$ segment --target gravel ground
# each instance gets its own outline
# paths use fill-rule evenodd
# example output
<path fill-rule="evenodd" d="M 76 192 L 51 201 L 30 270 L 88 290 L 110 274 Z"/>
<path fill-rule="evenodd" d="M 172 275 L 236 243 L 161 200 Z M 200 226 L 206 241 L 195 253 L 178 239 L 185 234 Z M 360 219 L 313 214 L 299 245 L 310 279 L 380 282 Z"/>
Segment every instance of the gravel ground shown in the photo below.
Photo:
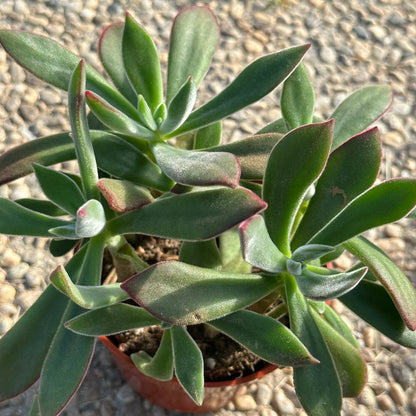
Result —
<path fill-rule="evenodd" d="M 361 86 L 377 83 L 393 85 L 395 101 L 392 109 L 379 124 L 384 144 L 382 177 L 416 176 L 416 120 L 416 4 L 405 0 L 353 0 L 349 1 L 299 0 L 286 1 L 284 6 L 273 0 L 194 1 L 142 0 L 68 0 L 1 0 L 0 5 L 0 28 L 19 28 L 51 36 L 82 56 L 92 65 L 101 68 L 97 60 L 96 47 L 99 33 L 104 26 L 115 19 L 123 19 L 125 9 L 131 10 L 155 39 L 165 64 L 170 23 L 177 10 L 192 4 L 208 4 L 215 12 L 221 25 L 222 41 L 204 85 L 210 85 L 199 94 L 201 102 L 224 87 L 244 66 L 259 55 L 304 42 L 311 42 L 313 46 L 305 61 L 315 88 L 317 113 L 326 118 L 345 96 Z M 363 347 L 363 353 L 369 365 L 369 383 L 359 398 L 345 400 L 342 413 L 346 416 L 416 415 L 416 352 L 405 349 L 381 336 L 337 303 L 333 306 L 345 314 Z M 66 96 L 25 73 L 0 50 L 0 152 L 13 145 L 67 128 Z M 58 260 L 48 257 L 42 239 L 0 237 L 0 335 L 6 331 L 36 299 L 47 284 L 47 273 Z M 138 397 L 122 379 L 112 364 L 109 354 L 99 344 L 92 365 L 81 389 L 62 414 L 68 416 L 181 415 L 161 409 Z M 305 415 L 296 399 L 289 370 L 282 370 L 242 389 L 238 398 L 225 409 L 211 414 L 218 416 L 256 416 Z M 416 286 L 416 234 L 414 221 L 404 220 L 369 234 L 398 262 Z M 279 90 L 244 112 L 238 113 L 224 124 L 226 140 L 235 140 L 253 132 L 266 123 L 279 117 Z M 0 195 L 14 199 L 38 195 L 39 191 L 31 177 L 0 188 Z M 0 405 L 0 416 L 27 415 L 33 393 L 32 389 L 23 395 Z M 349 258 L 340 261 L 348 267 Z"/>

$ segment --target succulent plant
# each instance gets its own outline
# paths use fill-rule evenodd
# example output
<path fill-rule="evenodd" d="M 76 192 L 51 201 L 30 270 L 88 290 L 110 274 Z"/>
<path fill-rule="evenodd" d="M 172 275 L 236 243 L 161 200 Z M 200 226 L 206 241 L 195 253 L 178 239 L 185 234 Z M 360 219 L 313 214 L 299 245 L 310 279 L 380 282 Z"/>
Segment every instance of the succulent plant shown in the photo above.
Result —
<path fill-rule="evenodd" d="M 164 333 L 155 357 L 139 351 L 130 357 L 143 373 L 164 380 L 176 377 L 189 396 L 199 405 L 203 400 L 204 368 L 202 353 L 186 328 L 195 324 L 224 333 L 266 361 L 282 366 L 293 366 L 296 392 L 308 415 L 339 415 L 343 397 L 358 396 L 366 381 L 366 368 L 352 331 L 325 301 L 337 298 L 358 315 L 397 343 L 416 349 L 416 293 L 406 276 L 390 258 L 362 235 L 366 230 L 398 220 L 410 213 L 416 204 L 416 178 L 399 178 L 376 183 L 381 161 L 381 144 L 378 128 L 368 128 L 390 107 L 392 96 L 389 86 L 367 86 L 345 99 L 327 121 L 314 116 L 314 94 L 302 60 L 310 45 L 301 45 L 259 58 L 244 69 L 222 92 L 194 110 L 197 90 L 208 69 L 219 39 L 218 23 L 208 7 L 193 7 L 182 10 L 173 21 L 165 92 L 157 49 L 150 37 L 128 12 L 123 23 L 114 23 L 104 30 L 99 41 L 99 55 L 112 85 L 77 56 L 48 38 L 20 31 L 0 30 L 0 43 L 16 62 L 49 84 L 67 91 L 71 131 L 32 140 L 0 155 L 0 183 L 6 183 L 34 172 L 46 199 L 0 200 L 0 233 L 50 238 L 50 252 L 57 257 L 72 251 L 71 259 L 50 273 L 51 284 L 0 342 L 0 401 L 15 396 L 40 379 L 32 414 L 54 415 L 60 412 L 77 390 L 89 366 L 96 337 L 159 324 Z M 264 97 L 282 83 L 281 108 L 283 117 L 245 139 L 221 145 L 221 123 L 224 118 Z M 147 265 L 130 243 L 134 233 L 180 240 L 179 260 Z M 103 253 L 110 252 L 120 281 L 102 285 Z M 347 250 L 358 260 L 350 270 L 339 271 L 324 266 Z M 49 167 L 76 158 L 80 172 L 75 174 Z M 290 317 L 288 326 L 279 318 Z"/>

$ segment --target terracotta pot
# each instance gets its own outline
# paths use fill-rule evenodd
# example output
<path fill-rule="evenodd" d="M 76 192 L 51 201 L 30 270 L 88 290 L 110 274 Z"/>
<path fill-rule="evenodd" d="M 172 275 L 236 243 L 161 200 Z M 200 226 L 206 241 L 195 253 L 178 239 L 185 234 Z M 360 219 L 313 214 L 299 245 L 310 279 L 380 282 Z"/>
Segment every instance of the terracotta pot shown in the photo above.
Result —
<path fill-rule="evenodd" d="M 106 337 L 99 337 L 100 341 L 105 345 L 112 355 L 114 360 L 122 375 L 132 388 L 136 391 L 143 397 L 155 404 L 166 409 L 184 412 L 199 413 L 207 412 L 219 409 L 223 407 L 234 398 L 240 384 L 247 383 L 262 377 L 276 369 L 278 367 L 269 363 L 262 369 L 248 376 L 228 381 L 210 382 L 205 382 L 204 400 L 201 406 L 197 406 L 184 391 L 175 377 L 169 381 L 160 381 L 149 377 L 140 372 L 129 357 L 121 351 Z"/>

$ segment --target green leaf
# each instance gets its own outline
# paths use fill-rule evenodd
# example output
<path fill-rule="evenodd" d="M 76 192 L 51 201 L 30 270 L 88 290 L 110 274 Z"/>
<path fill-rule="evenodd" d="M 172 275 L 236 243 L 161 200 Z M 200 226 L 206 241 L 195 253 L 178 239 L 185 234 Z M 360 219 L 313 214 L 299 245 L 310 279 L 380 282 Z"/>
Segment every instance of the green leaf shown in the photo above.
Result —
<path fill-rule="evenodd" d="M 159 128 L 160 134 L 163 135 L 170 133 L 182 125 L 192 111 L 195 103 L 197 90 L 192 77 L 189 77 L 187 81 L 182 85 L 176 94 L 172 99 L 167 109 L 167 115 Z"/>
<path fill-rule="evenodd" d="M 103 178 L 98 181 L 97 186 L 107 201 L 112 210 L 119 212 L 125 212 L 139 208 L 150 203 L 154 200 L 150 192 L 147 188 L 139 186 L 131 182 L 107 178 Z"/>
<path fill-rule="evenodd" d="M 282 138 L 282 134 L 266 134 L 262 135 L 256 135 L 238 141 L 214 147 L 206 150 L 217 152 L 219 151 L 231 153 L 238 157 L 241 167 L 241 179 L 262 180 L 264 175 L 265 170 L 271 151 L 278 141 Z"/>
<path fill-rule="evenodd" d="M 69 222 L 33 211 L 22 206 L 10 200 L 4 198 L 0 198 L 0 209 L 1 213 L 0 220 L 0 233 L 11 235 L 22 235 L 42 237 L 52 237 L 48 230 L 52 228 L 70 224 Z"/>
<path fill-rule="evenodd" d="M 125 23 L 122 44 L 122 51 L 124 63 L 124 67 L 131 83 L 137 94 L 142 94 L 152 111 L 163 101 L 163 90 L 160 64 L 158 54 L 155 46 L 152 40 L 142 27 L 139 26 L 130 13 L 126 13 Z"/>
<path fill-rule="evenodd" d="M 242 250 L 244 259 L 252 265 L 266 271 L 273 273 L 277 273 L 286 270 L 286 263 L 287 257 L 280 252 L 271 239 L 268 233 L 262 216 L 256 215 L 247 220 L 239 227 Z"/>
<path fill-rule="evenodd" d="M 113 176 L 163 191 L 169 191 L 175 183 L 165 175 L 158 166 L 145 155 L 141 151 L 131 144 L 114 135 L 107 133 L 103 134 L 92 132 L 93 144 L 96 155 L 98 166 L 104 171 Z"/>
<path fill-rule="evenodd" d="M 310 309 L 311 314 L 321 333 L 328 347 L 336 367 L 337 373 L 341 382 L 342 393 L 343 397 L 355 397 L 359 395 L 366 384 L 367 378 L 367 372 L 365 363 L 357 348 L 356 348 L 334 329 L 314 310 Z"/>
<path fill-rule="evenodd" d="M 126 300 L 128 297 L 124 291 L 120 288 L 120 284 L 118 283 L 101 286 L 80 286 L 74 284 L 63 266 L 58 266 L 52 273 L 50 277 L 51 283 L 60 291 L 71 299 L 75 303 L 86 309 L 96 309 Z"/>
<path fill-rule="evenodd" d="M 380 137 L 377 127 L 369 130 L 351 138 L 331 153 L 324 171 L 317 183 L 314 196 L 310 201 L 307 209 L 292 240 L 292 247 L 297 247 L 304 244 L 311 237 L 324 226 L 352 200 L 367 189 L 374 183 L 379 170 L 381 158 L 381 146 Z"/>
<path fill-rule="evenodd" d="M 319 328 L 315 322 L 305 298 L 298 289 L 294 278 L 288 274 L 286 281 L 286 289 L 291 329 L 314 357 L 319 360 L 319 364 L 305 367 L 294 368 L 294 381 L 296 393 L 305 411 L 311 416 L 331 416 L 340 415 L 342 402 L 342 393 L 339 378 L 330 351 L 324 338 L 321 333 Z"/>
<path fill-rule="evenodd" d="M 122 40 L 124 28 L 124 24 L 121 22 L 117 22 L 106 27 L 101 33 L 98 46 L 98 50 L 99 56 L 104 68 L 118 90 L 135 106 L 137 102 L 137 95 L 132 87 L 125 71 L 122 52 Z"/>
<path fill-rule="evenodd" d="M 197 131 L 194 140 L 194 149 L 205 149 L 210 148 L 219 144 L 221 140 L 222 134 L 222 121 L 217 122 L 212 124 L 208 126 L 202 128 Z"/>
<path fill-rule="evenodd" d="M 311 238 L 308 243 L 315 243 L 336 246 L 365 231 L 375 227 L 396 221 L 405 216 L 413 208 L 416 203 L 416 179 L 410 179 L 400 178 L 383 182 L 371 188 L 357 197 L 350 203 L 322 229 Z"/>
<path fill-rule="evenodd" d="M 221 263 L 221 256 L 215 239 L 210 239 L 212 240 L 189 242 L 183 242 L 180 250 L 179 261 L 196 266 L 214 269 L 220 269 L 222 264 Z"/>
<path fill-rule="evenodd" d="M 267 165 L 263 183 L 263 198 L 268 204 L 268 208 L 265 212 L 265 220 L 267 229 L 272 239 L 282 253 L 289 257 L 291 256 L 290 241 L 292 229 L 298 210 L 309 187 L 320 175 L 326 164 L 332 137 L 332 121 L 323 123 L 303 126 L 290 132 L 279 141 L 273 149 Z"/>
<path fill-rule="evenodd" d="M 288 328 L 278 321 L 270 317 L 247 310 L 240 310 L 222 318 L 209 322 L 213 327 L 223 332 L 261 358 L 266 361 L 283 366 L 300 366 L 318 363 L 310 354 L 303 344 L 299 340 Z"/>
<path fill-rule="evenodd" d="M 114 235 L 123 234 L 138 233 L 188 241 L 203 240 L 212 238 L 264 209 L 264 202 L 251 192 L 242 188 L 233 189 L 227 188 L 218 188 L 199 191 L 163 198 L 143 207 L 139 210 L 128 212 L 108 222 L 108 231 Z"/>
<path fill-rule="evenodd" d="M 85 87 L 86 81 L 85 62 L 81 60 L 71 76 L 68 91 L 68 104 L 71 127 L 72 135 L 73 140 L 84 191 L 87 199 L 99 199 L 99 193 L 96 184 L 98 177 L 98 172 L 94 152 L 91 141 L 87 119 L 85 100 Z"/>
<path fill-rule="evenodd" d="M 120 285 L 129 295 L 136 302 L 147 309 L 153 315 L 164 321 L 177 325 L 191 325 L 208 321 L 221 317 L 248 306 L 265 296 L 276 288 L 276 281 L 275 277 L 246 274 L 227 273 L 215 270 L 202 268 L 184 263 L 171 261 L 159 263 L 150 267 L 127 280 Z"/>
<path fill-rule="evenodd" d="M 70 240 L 52 239 L 49 244 L 49 250 L 51 254 L 55 257 L 59 257 L 64 255 L 73 250 L 76 245 L 78 244 L 79 240 Z"/>
<path fill-rule="evenodd" d="M 88 90 L 85 95 L 87 103 L 90 109 L 101 122 L 110 129 L 114 131 L 142 139 L 149 140 L 156 138 L 155 133 L 147 128 L 137 121 L 131 118 L 113 106 L 107 101 L 98 95 Z"/>
<path fill-rule="evenodd" d="M 94 199 L 92 199 L 84 203 L 78 210 L 77 213 L 75 231 L 77 236 L 81 238 L 89 238 L 98 235 L 104 228 L 106 224 L 106 221 L 104 209 L 100 202 Z"/>
<path fill-rule="evenodd" d="M 288 133 L 288 131 L 284 117 L 279 119 L 274 121 L 268 124 L 261 129 L 255 134 L 259 135 L 262 134 L 275 133 L 284 134 Z M 319 122 L 317 121 L 313 120 L 315 121 L 313 122 Z"/>
<path fill-rule="evenodd" d="M 239 273 L 251 273 L 252 266 L 243 259 L 238 228 L 234 227 L 226 231 L 219 236 L 219 245 L 222 264 L 222 270 L 226 272 Z"/>
<path fill-rule="evenodd" d="M 240 167 L 237 158 L 233 155 L 229 153 L 217 152 L 201 152 L 176 148 L 164 142 L 158 142 L 152 145 L 152 150 L 159 166 L 166 175 L 176 182 L 184 185 L 201 186 L 223 185 L 235 188 L 238 184 L 240 176 Z"/>
<path fill-rule="evenodd" d="M 24 198 L 14 201 L 18 204 L 27 209 L 41 213 L 49 216 L 56 217 L 67 215 L 67 212 L 66 212 L 57 206 L 53 203 L 47 200 L 41 200 L 29 198 Z"/>
<path fill-rule="evenodd" d="M 67 92 L 73 70 L 79 64 L 80 58 L 62 46 L 48 38 L 27 32 L 14 30 L 0 30 L 0 42 L 5 49 L 16 62 L 37 77 L 46 82 Z M 125 113 L 134 118 L 137 113 L 132 104 L 127 101 L 124 97 L 111 87 L 97 72 L 88 65 L 86 65 L 86 75 L 87 89 L 93 91 L 98 94 Z"/>
<path fill-rule="evenodd" d="M 164 330 L 160 345 L 154 357 L 152 357 L 144 351 L 140 351 L 136 353 L 131 354 L 130 357 L 136 366 L 143 374 L 156 379 L 164 381 L 171 380 L 173 376 L 173 354 L 172 347 L 171 330 Z"/>
<path fill-rule="evenodd" d="M 70 224 L 62 226 L 51 228 L 48 231 L 56 237 L 58 237 L 71 240 L 79 240 L 80 238 L 77 234 L 76 232 L 75 223 L 70 223 Z"/>
<path fill-rule="evenodd" d="M 367 271 L 366 267 L 361 268 L 350 272 L 341 273 L 328 269 L 308 265 L 306 269 L 303 270 L 301 275 L 295 276 L 299 288 L 305 297 L 315 300 L 319 300 L 321 301 L 335 298 L 341 296 L 354 288 L 364 276 Z"/>
<path fill-rule="evenodd" d="M 144 125 L 144 126 L 153 131 L 157 129 L 158 127 L 157 123 L 156 122 L 153 117 L 152 112 L 144 97 L 140 94 L 138 97 L 138 113 L 141 121 Z"/>
<path fill-rule="evenodd" d="M 46 197 L 50 199 L 54 203 L 71 215 L 76 215 L 77 210 L 85 201 L 85 199 L 77 184 L 69 177 L 63 173 L 40 165 L 34 164 L 33 167 L 38 181 Z"/>
<path fill-rule="evenodd" d="M 305 262 L 310 261 L 321 258 L 321 257 L 326 255 L 334 251 L 334 247 L 330 246 L 323 245 L 317 244 L 308 245 L 302 246 L 297 249 L 293 252 L 292 259 L 299 262 Z"/>
<path fill-rule="evenodd" d="M 313 119 L 314 101 L 314 92 L 305 68 L 303 64 L 301 63 L 286 80 L 283 85 L 281 100 L 281 108 L 284 119 L 289 131 L 297 127 L 311 123 Z"/>
<path fill-rule="evenodd" d="M 175 326 L 171 328 L 173 356 L 174 358 L 175 374 L 180 384 L 195 403 L 201 405 L 203 400 L 204 384 L 204 364 L 202 354 L 198 346 L 188 333 L 185 328 L 179 326 Z"/>
<path fill-rule="evenodd" d="M 331 325 L 331 327 L 344 337 L 348 341 L 356 348 L 359 349 L 360 345 L 353 334 L 351 330 L 348 326 L 342 319 L 331 307 L 324 303 L 324 310 L 322 315 L 326 322 Z"/>
<path fill-rule="evenodd" d="M 339 105 L 329 119 L 334 119 L 334 134 L 332 148 L 334 149 L 343 143 L 349 138 L 361 132 L 369 127 L 374 122 L 382 116 L 391 106 L 393 98 L 392 90 L 390 86 L 370 86 L 357 90 L 343 101 Z"/>
<path fill-rule="evenodd" d="M 345 248 L 353 254 L 365 264 L 379 280 L 387 290 L 396 306 L 397 309 L 410 330 L 416 330 L 416 291 L 409 280 L 400 269 L 388 256 L 372 243 L 363 237 L 358 237 L 348 241 L 344 244 Z"/>
<path fill-rule="evenodd" d="M 107 336 L 121 332 L 137 328 L 160 324 L 160 320 L 156 319 L 145 310 L 136 306 L 121 303 L 89 311 L 81 314 L 73 318 L 65 324 L 67 328 L 76 333 L 81 335 L 94 337 L 103 335 Z"/>
<path fill-rule="evenodd" d="M 187 79 L 191 76 L 195 83 L 195 87 L 198 87 L 208 70 L 219 39 L 220 32 L 217 20 L 214 15 L 208 7 L 195 6 L 186 8 L 179 12 L 174 21 L 171 32 L 168 65 L 167 98 L 168 104 L 176 94 Z"/>
<path fill-rule="evenodd" d="M 273 90 L 291 73 L 301 60 L 309 48 L 309 44 L 293 47 L 276 53 L 267 55 L 258 59 L 245 68 L 230 85 L 214 98 L 193 112 L 182 126 L 170 135 L 172 137 L 205 126 L 222 119 L 251 104 L 257 101 L 265 96 Z"/>
<path fill-rule="evenodd" d="M 338 299 L 356 314 L 386 336 L 396 342 L 406 347 L 416 349 L 416 331 L 413 331 L 408 328 L 399 313 L 391 297 L 382 284 L 369 282 L 364 280 L 353 290 Z"/>

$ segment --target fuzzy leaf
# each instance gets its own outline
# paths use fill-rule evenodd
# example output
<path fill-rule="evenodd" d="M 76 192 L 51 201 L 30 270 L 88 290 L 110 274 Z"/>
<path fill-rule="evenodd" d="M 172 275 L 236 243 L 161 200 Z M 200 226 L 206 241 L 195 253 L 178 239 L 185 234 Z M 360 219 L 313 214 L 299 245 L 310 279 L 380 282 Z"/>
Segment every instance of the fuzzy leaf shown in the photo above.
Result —
<path fill-rule="evenodd" d="M 383 182 L 375 186 L 357 197 L 349 204 L 331 221 L 322 229 L 311 238 L 308 243 L 314 243 L 336 246 L 365 231 L 375 227 L 396 221 L 405 216 L 416 205 L 416 179 L 400 178 Z"/>
<path fill-rule="evenodd" d="M 4 198 L 0 198 L 0 233 L 11 235 L 22 235 L 42 237 L 52 237 L 48 230 L 52 228 L 71 224 L 67 221 L 66 221 L 39 213 L 26 208 L 10 200 Z"/>
<path fill-rule="evenodd" d="M 366 384 L 367 378 L 367 371 L 365 363 L 357 348 L 356 348 L 334 329 L 314 310 L 310 309 L 312 316 L 320 331 L 328 347 L 336 367 L 337 373 L 341 382 L 342 393 L 343 397 L 355 397 L 359 395 Z"/>
<path fill-rule="evenodd" d="M 215 239 L 210 239 L 212 240 L 189 242 L 183 242 L 180 250 L 179 261 L 189 264 L 201 267 L 216 269 L 221 269 L 221 256 Z"/>
<path fill-rule="evenodd" d="M 393 98 L 392 90 L 390 86 L 382 86 L 369 86 L 358 90 L 341 102 L 329 119 L 334 119 L 334 134 L 332 148 L 334 149 L 342 144 L 349 138 L 358 134 L 369 127 L 374 122 L 382 116 L 391 106 Z"/>
<path fill-rule="evenodd" d="M 296 393 L 305 411 L 311 416 L 331 416 L 340 415 L 342 402 L 342 393 L 340 383 L 336 369 L 328 347 L 312 315 L 306 300 L 299 290 L 293 277 L 288 276 L 286 280 L 286 285 L 287 301 L 289 312 L 291 329 L 314 357 L 319 360 L 319 364 L 305 367 L 294 368 L 294 381 Z"/>
<path fill-rule="evenodd" d="M 72 215 L 76 215 L 77 210 L 85 201 L 85 199 L 77 184 L 69 177 L 63 173 L 40 165 L 34 164 L 33 167 L 38 181 L 46 197 L 68 213 Z"/>
<path fill-rule="evenodd" d="M 416 291 L 408 279 L 400 269 L 388 256 L 372 243 L 363 237 L 358 237 L 348 241 L 344 244 L 345 248 L 353 254 L 365 264 L 379 280 L 387 290 L 406 324 L 410 330 L 416 331 Z"/>
<path fill-rule="evenodd" d="M 121 303 L 89 311 L 81 314 L 66 322 L 65 326 L 72 331 L 81 335 L 94 337 L 103 335 L 107 336 L 121 332 L 137 328 L 160 324 L 160 320 L 155 318 L 142 308 L 131 305 Z"/>
<path fill-rule="evenodd" d="M 330 154 L 326 167 L 317 183 L 314 196 L 310 201 L 307 209 L 292 240 L 292 246 L 297 247 L 306 243 L 309 238 L 326 224 L 352 200 L 371 186 L 374 182 L 378 174 L 381 158 L 381 145 L 379 132 L 377 127 L 357 135 L 348 140 Z"/>
<path fill-rule="evenodd" d="M 308 245 L 302 246 L 295 250 L 291 258 L 296 261 L 301 262 L 305 262 L 315 260 L 327 255 L 335 250 L 333 246 L 329 246 L 317 244 L 312 245 Z"/>
<path fill-rule="evenodd" d="M 278 142 L 273 149 L 268 162 L 263 183 L 263 198 L 268 204 L 268 208 L 265 212 L 265 223 L 271 238 L 282 253 L 289 257 L 291 256 L 290 237 L 295 218 L 304 196 L 312 183 L 318 178 L 325 166 L 330 148 L 332 136 L 332 121 L 326 123 L 306 125 L 291 131 Z"/>
<path fill-rule="evenodd" d="M 52 40 L 46 37 L 22 31 L 12 30 L 0 30 L 0 42 L 7 52 L 17 63 L 40 79 L 67 92 L 69 84 L 74 68 L 78 65 L 80 58 L 68 50 Z M 87 89 L 95 92 L 120 110 L 132 117 L 137 113 L 133 105 L 127 101 L 124 97 L 111 87 L 97 72 L 88 65 L 86 65 L 86 77 Z"/>
<path fill-rule="evenodd" d="M 152 40 L 142 27 L 140 27 L 130 14 L 126 13 L 125 23 L 122 44 L 122 51 L 125 69 L 129 79 L 137 94 L 142 94 L 149 105 L 152 111 L 163 101 L 163 90 L 161 72 L 159 58 L 156 48 Z"/>
<path fill-rule="evenodd" d="M 136 353 L 131 354 L 130 357 L 138 369 L 144 374 L 148 376 L 162 381 L 171 380 L 173 376 L 173 356 L 171 335 L 171 331 L 168 329 L 164 330 L 160 345 L 154 357 L 152 357 L 144 351 L 140 351 Z"/>
<path fill-rule="evenodd" d="M 356 348 L 359 350 L 360 346 L 357 340 L 348 326 L 336 312 L 329 306 L 325 303 L 324 309 L 322 315 L 325 320 L 328 324 L 348 341 Z"/>
<path fill-rule="evenodd" d="M 91 91 L 86 91 L 86 100 L 89 107 L 96 117 L 105 125 L 112 130 L 121 133 L 133 136 L 142 139 L 147 139 L 149 140 L 155 138 L 155 133 L 117 109 L 101 97 Z"/>
<path fill-rule="evenodd" d="M 137 102 L 137 95 L 132 87 L 125 71 L 122 52 L 122 40 L 124 28 L 124 24 L 121 22 L 117 22 L 106 27 L 101 33 L 98 46 L 98 51 L 100 59 L 107 73 L 110 77 L 117 89 L 135 106 Z"/>
<path fill-rule="evenodd" d="M 76 222 L 76 226 L 75 230 L 77 235 L 82 238 L 89 238 L 94 236 L 100 233 L 103 229 L 105 227 L 106 221 L 104 209 L 100 202 L 96 200 L 92 199 L 83 204 L 78 210 L 77 213 Z"/>
<path fill-rule="evenodd" d="M 47 200 L 34 199 L 30 198 L 24 198 L 14 201 L 18 204 L 26 208 L 49 216 L 56 217 L 67 215 L 67 212 L 66 212 L 53 203 Z"/>
<path fill-rule="evenodd" d="M 222 318 L 209 322 L 213 327 L 223 332 L 261 358 L 271 363 L 283 366 L 300 366 L 317 363 L 305 347 L 293 333 L 285 326 L 278 321 L 270 317 L 247 310 L 240 310 Z"/>
<path fill-rule="evenodd" d="M 187 81 L 182 85 L 176 94 L 172 99 L 167 109 L 167 116 L 160 126 L 159 129 L 161 135 L 165 135 L 180 127 L 192 111 L 195 103 L 197 90 L 192 78 L 190 76 Z"/>
<path fill-rule="evenodd" d="M 175 374 L 180 384 L 187 393 L 196 404 L 201 405 L 203 400 L 204 382 L 204 364 L 202 354 L 198 346 L 188 333 L 185 328 L 179 326 L 175 326 L 171 328 L 173 356 L 174 358 Z"/>
<path fill-rule="evenodd" d="M 283 135 L 289 132 L 288 131 L 284 118 L 280 118 L 268 124 L 262 128 L 258 131 L 257 131 L 256 135 L 274 133 L 282 134 Z M 317 121 L 313 120 L 313 122 L 319 122 L 323 120 L 321 120 Z"/>
<path fill-rule="evenodd" d="M 222 270 L 226 272 L 239 273 L 251 273 L 252 268 L 250 264 L 245 261 L 242 255 L 239 233 L 238 229 L 239 228 L 235 227 L 228 230 L 223 233 L 218 237 L 222 265 Z"/>
<path fill-rule="evenodd" d="M 51 254 L 55 257 L 59 257 L 64 255 L 68 253 L 74 249 L 77 244 L 78 244 L 79 240 L 72 240 L 52 239 L 49 244 L 49 250 Z"/>
<path fill-rule="evenodd" d="M 195 135 L 194 142 L 194 149 L 207 149 L 216 146 L 220 143 L 222 135 L 222 121 L 217 122 L 212 124 L 208 126 L 202 128 L 197 131 Z"/>
<path fill-rule="evenodd" d="M 235 274 L 202 268 L 184 263 L 171 261 L 159 263 L 150 267 L 127 280 L 121 286 L 133 300 L 148 310 L 155 316 L 164 321 L 177 325 L 191 325 L 209 321 L 226 315 L 252 304 L 274 290 L 276 286 L 276 281 L 275 277 L 246 274 Z"/>
<path fill-rule="evenodd" d="M 89 128 L 87 120 L 85 100 L 85 86 L 86 80 L 85 63 L 82 59 L 75 69 L 70 79 L 68 94 L 68 104 L 71 127 L 72 135 L 73 140 L 84 192 L 87 199 L 99 199 L 99 193 L 96 185 L 98 178 L 98 171 L 93 148 L 89 132 Z"/>
<path fill-rule="evenodd" d="M 113 235 L 118 234 L 140 233 L 144 234 L 190 241 L 210 239 L 266 208 L 264 202 L 251 192 L 242 188 L 233 189 L 227 188 L 217 188 L 188 193 L 160 199 L 135 211 L 128 212 L 108 222 L 108 229 Z"/>
<path fill-rule="evenodd" d="M 51 283 L 60 291 L 77 304 L 86 309 L 96 309 L 126 300 L 128 298 L 124 291 L 120 287 L 119 283 L 101 286 L 78 286 L 73 283 L 63 266 L 58 266 L 52 273 L 50 277 Z"/>
<path fill-rule="evenodd" d="M 187 79 L 191 76 L 195 83 L 195 87 L 198 87 L 210 66 L 211 60 L 219 40 L 219 28 L 218 23 L 214 15 L 208 7 L 202 7 L 188 7 L 179 12 L 174 21 L 171 32 L 168 65 L 167 98 L 168 104 L 176 94 Z"/>
<path fill-rule="evenodd" d="M 239 227 L 242 250 L 244 259 L 252 265 L 266 271 L 273 273 L 277 273 L 286 270 L 286 256 L 280 252 L 271 239 L 268 233 L 262 216 L 256 215 L 247 220 Z"/>
<path fill-rule="evenodd" d="M 98 181 L 97 185 L 100 190 L 112 209 L 118 212 L 125 212 L 139 208 L 152 202 L 154 199 L 148 189 L 137 185 L 131 182 L 107 178 L 103 178 Z"/>
<path fill-rule="evenodd" d="M 314 106 L 314 92 L 305 68 L 303 64 L 301 63 L 286 80 L 283 85 L 281 100 L 281 108 L 284 119 L 289 131 L 300 126 L 312 123 Z"/>
<path fill-rule="evenodd" d="M 382 285 L 364 280 L 353 290 L 338 299 L 356 314 L 379 331 L 394 341 L 406 347 L 416 349 L 416 332 L 409 329 L 403 320 L 390 296 L 386 290 Z"/>
<path fill-rule="evenodd" d="M 315 300 L 321 301 L 335 298 L 341 296 L 354 288 L 364 276 L 367 271 L 366 267 L 350 272 L 341 273 L 328 269 L 313 266 L 309 266 L 304 270 L 303 270 L 301 275 L 295 276 L 299 288 L 305 297 Z"/>
<path fill-rule="evenodd" d="M 162 142 L 157 142 L 152 146 L 152 150 L 158 164 L 164 173 L 173 180 L 183 185 L 200 186 L 204 186 L 221 185 L 235 188 L 238 184 L 240 176 L 240 167 L 237 158 L 233 155 L 229 153 L 217 152 L 200 152 L 196 151 L 179 149 Z"/>
<path fill-rule="evenodd" d="M 51 228 L 49 229 L 49 233 L 53 234 L 56 237 L 58 237 L 69 240 L 78 240 L 81 238 L 77 235 L 76 230 L 75 223 L 70 223 L 70 224 L 62 226 Z"/>
<path fill-rule="evenodd" d="M 138 111 L 140 119 L 144 126 L 153 131 L 155 131 L 156 130 L 158 126 L 153 117 L 152 111 L 151 110 L 145 99 L 142 95 L 139 95 L 138 100 Z"/>
<path fill-rule="evenodd" d="M 311 44 L 307 44 L 299 46 L 293 47 L 276 53 L 267 55 L 258 59 L 246 67 L 237 77 L 233 82 L 214 98 L 193 112 L 182 126 L 170 135 L 172 137 L 205 126 L 222 119 L 251 104 L 257 101 L 265 96 L 273 90 L 293 71 L 309 48 Z"/>
<path fill-rule="evenodd" d="M 263 135 L 256 135 L 238 141 L 214 147 L 206 150 L 215 152 L 219 151 L 231 153 L 238 157 L 241 167 L 241 179 L 262 180 L 264 175 L 265 170 L 271 151 L 278 141 L 282 138 L 282 134 L 265 134 Z"/>

